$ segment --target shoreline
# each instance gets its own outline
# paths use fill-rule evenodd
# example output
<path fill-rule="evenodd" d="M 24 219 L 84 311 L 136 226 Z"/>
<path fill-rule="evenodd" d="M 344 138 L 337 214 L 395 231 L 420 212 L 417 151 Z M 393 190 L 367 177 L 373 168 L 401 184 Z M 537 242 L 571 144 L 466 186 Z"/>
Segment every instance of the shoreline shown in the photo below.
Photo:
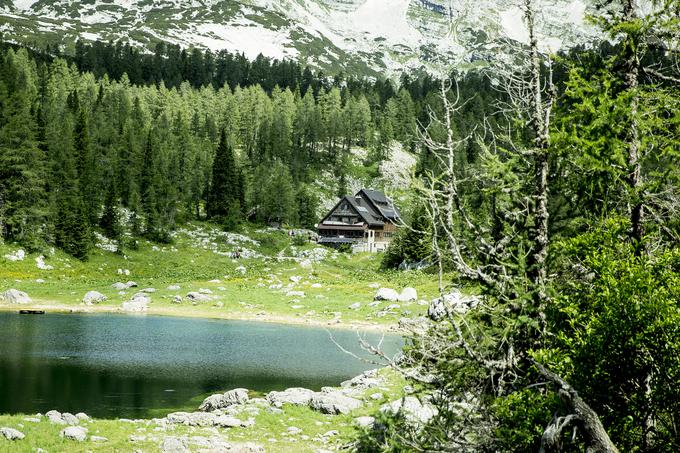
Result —
<path fill-rule="evenodd" d="M 195 310 L 177 309 L 166 307 L 150 307 L 144 312 L 125 312 L 119 306 L 101 305 L 75 305 L 50 303 L 49 301 L 35 301 L 30 304 L 0 304 L 0 312 L 19 312 L 19 310 L 43 310 L 47 313 L 57 313 L 68 314 L 72 313 L 125 314 L 163 316 L 206 319 L 213 319 L 252 322 L 259 322 L 292 326 L 323 328 L 331 330 L 356 330 L 398 334 L 402 331 L 397 324 L 368 324 L 357 321 L 329 323 L 329 321 L 305 319 L 292 316 L 268 314 L 262 315 L 240 312 L 213 313 Z"/>

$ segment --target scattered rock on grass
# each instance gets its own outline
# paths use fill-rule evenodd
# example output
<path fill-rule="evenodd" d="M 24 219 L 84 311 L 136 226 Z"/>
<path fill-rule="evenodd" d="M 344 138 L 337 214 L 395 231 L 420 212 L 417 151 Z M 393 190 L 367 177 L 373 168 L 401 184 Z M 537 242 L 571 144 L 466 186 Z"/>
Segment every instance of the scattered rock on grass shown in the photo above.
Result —
<path fill-rule="evenodd" d="M 190 451 L 185 443 L 182 439 L 175 437 L 165 437 L 161 445 L 161 453 L 187 453 Z"/>
<path fill-rule="evenodd" d="M 25 292 L 14 289 L 10 289 L 0 293 L 0 300 L 12 304 L 28 304 L 32 302 L 31 298 Z"/>
<path fill-rule="evenodd" d="M 309 405 L 311 399 L 314 394 L 312 390 L 301 388 L 289 388 L 283 391 L 277 391 L 269 392 L 266 398 L 269 403 L 276 406 L 279 406 L 283 404 L 289 404 L 305 406 Z"/>
<path fill-rule="evenodd" d="M 239 388 L 237 389 L 231 390 L 222 394 L 215 394 L 206 398 L 199 407 L 199 410 L 203 411 L 210 412 L 216 409 L 221 409 L 248 401 L 248 389 Z"/>
<path fill-rule="evenodd" d="M 65 439 L 81 442 L 86 440 L 88 429 L 83 427 L 77 426 L 71 426 L 64 429 L 60 432 L 60 436 Z"/>
<path fill-rule="evenodd" d="M 414 288 L 410 287 L 405 287 L 402 291 L 398 298 L 399 303 L 400 302 L 410 302 L 415 301 L 418 299 L 417 292 Z"/>
<path fill-rule="evenodd" d="M 25 435 L 21 432 L 15 429 L 7 427 L 0 427 L 0 435 L 1 435 L 5 438 L 10 441 L 21 440 L 25 438 Z"/>
<path fill-rule="evenodd" d="M 346 414 L 362 405 L 361 401 L 344 395 L 339 392 L 336 391 L 332 392 L 321 392 L 313 395 L 310 401 L 310 407 L 313 409 L 323 413 L 335 415 L 340 414 Z"/>
<path fill-rule="evenodd" d="M 413 396 L 407 396 L 403 398 L 380 406 L 380 412 L 395 414 L 400 413 L 405 417 L 407 421 L 415 425 L 424 425 L 433 417 L 437 414 L 437 409 L 429 404 L 423 403 L 417 398 Z"/>
<path fill-rule="evenodd" d="M 83 298 L 83 302 L 88 305 L 97 304 L 101 302 L 103 302 L 107 300 L 107 296 L 97 291 L 88 291 Z"/>
<path fill-rule="evenodd" d="M 383 301 L 381 300 L 390 301 L 397 301 L 399 298 L 399 293 L 393 289 L 389 288 L 379 288 L 374 297 L 374 301 Z"/>

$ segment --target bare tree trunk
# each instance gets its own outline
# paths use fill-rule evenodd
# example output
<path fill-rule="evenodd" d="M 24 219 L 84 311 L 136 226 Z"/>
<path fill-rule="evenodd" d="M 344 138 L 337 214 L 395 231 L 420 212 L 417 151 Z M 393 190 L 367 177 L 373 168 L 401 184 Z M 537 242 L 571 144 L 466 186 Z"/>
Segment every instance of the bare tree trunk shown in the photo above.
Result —
<path fill-rule="evenodd" d="M 535 28 L 535 16 L 533 0 L 525 0 L 525 18 L 529 34 L 530 56 L 530 89 L 531 95 L 530 124 L 534 137 L 534 225 L 532 250 L 530 260 L 530 277 L 536 289 L 535 297 L 537 304 L 542 305 L 547 299 L 545 288 L 547 277 L 546 261 L 548 256 L 549 234 L 548 224 L 549 220 L 548 201 L 548 173 L 549 169 L 548 150 L 550 144 L 549 135 L 549 120 L 551 112 L 551 102 L 546 106 L 543 101 L 543 89 L 541 85 L 541 60 Z"/>
<path fill-rule="evenodd" d="M 542 364 L 533 361 L 540 374 L 551 382 L 557 389 L 562 401 L 571 413 L 564 417 L 556 417 L 546 429 L 541 442 L 541 453 L 557 452 L 561 451 L 560 440 L 564 428 L 574 424 L 580 429 L 583 435 L 587 453 L 618 453 L 619 451 L 609 437 L 597 414 L 578 394 L 576 390 L 572 387 L 561 377 L 545 368 Z"/>
<path fill-rule="evenodd" d="M 634 198 L 630 211 L 631 229 L 631 237 L 638 246 L 644 234 L 644 205 L 640 197 L 641 173 L 639 128 L 637 120 L 639 97 L 636 92 L 631 101 L 631 120 L 627 136 L 628 148 L 628 165 L 629 169 L 628 184 Z M 640 63 L 634 46 L 637 44 L 624 40 L 625 49 L 624 72 L 623 77 L 626 89 L 630 91 L 637 90 L 639 82 Z M 623 13 L 625 21 L 634 21 L 637 17 L 635 0 L 623 0 Z M 641 253 L 641 247 L 636 247 L 636 253 Z"/>

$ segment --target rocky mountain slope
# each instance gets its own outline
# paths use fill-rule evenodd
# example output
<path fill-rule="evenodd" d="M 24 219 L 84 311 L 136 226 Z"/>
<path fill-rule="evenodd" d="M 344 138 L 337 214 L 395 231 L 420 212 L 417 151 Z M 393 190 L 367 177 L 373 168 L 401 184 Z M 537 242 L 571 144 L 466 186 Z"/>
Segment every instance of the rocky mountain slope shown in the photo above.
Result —
<path fill-rule="evenodd" d="M 293 58 L 333 72 L 341 70 L 363 73 L 397 75 L 404 68 L 425 68 L 435 71 L 455 65 L 459 67 L 482 64 L 500 51 L 508 40 L 525 40 L 521 12 L 511 0 L 179 0 L 0 0 L 0 31 L 7 40 L 32 43 L 57 42 L 70 46 L 79 37 L 86 40 L 125 40 L 149 48 L 159 40 L 190 46 L 244 53 L 252 59 L 260 53 L 273 58 Z M 545 42 L 554 49 L 586 40 L 592 35 L 592 29 L 584 24 L 585 0 L 553 0 L 541 2 L 539 18 L 544 30 Z"/>

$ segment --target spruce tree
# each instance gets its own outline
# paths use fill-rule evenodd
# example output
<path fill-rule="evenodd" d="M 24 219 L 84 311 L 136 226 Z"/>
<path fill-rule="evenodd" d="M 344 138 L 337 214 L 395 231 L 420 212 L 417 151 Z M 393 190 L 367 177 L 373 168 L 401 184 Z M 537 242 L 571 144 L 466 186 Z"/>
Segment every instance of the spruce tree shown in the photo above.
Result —
<path fill-rule="evenodd" d="M 36 94 L 35 77 L 35 68 L 24 49 L 16 52 L 9 50 L 4 60 L 0 59 L 0 66 L 3 66 L 0 76 L 0 200 L 0 216 L 3 220 L 3 229 L 0 235 L 9 240 L 19 242 L 31 249 L 37 249 L 44 239 L 44 222 L 46 217 L 44 167 L 44 156 L 38 146 L 36 138 L 36 121 L 32 114 L 32 108 Z"/>
<path fill-rule="evenodd" d="M 242 194 L 241 179 L 235 162 L 233 150 L 226 135 L 226 131 L 222 130 L 219 144 L 217 148 L 212 168 L 212 178 L 208 194 L 207 213 L 209 219 L 212 219 L 227 226 L 233 227 L 237 224 L 241 216 L 240 199 L 244 198 Z"/>

